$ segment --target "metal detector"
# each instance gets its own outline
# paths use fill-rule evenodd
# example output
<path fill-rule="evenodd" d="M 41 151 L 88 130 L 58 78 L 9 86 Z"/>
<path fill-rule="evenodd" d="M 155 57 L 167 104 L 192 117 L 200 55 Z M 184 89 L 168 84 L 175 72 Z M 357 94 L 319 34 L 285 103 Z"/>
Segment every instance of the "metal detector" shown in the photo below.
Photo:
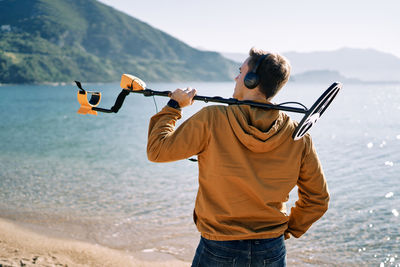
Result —
<path fill-rule="evenodd" d="M 305 114 L 293 133 L 292 137 L 294 140 L 298 140 L 304 136 L 312 127 L 322 115 L 335 98 L 342 86 L 342 84 L 338 82 L 334 82 L 317 100 L 309 110 L 299 102 L 289 102 L 278 104 L 271 104 L 248 101 L 242 101 L 232 98 L 224 98 L 217 96 L 212 97 L 206 96 L 195 95 L 193 99 L 206 102 L 210 102 L 223 103 L 231 105 L 247 105 L 267 109 L 273 109 Z M 78 100 L 81 105 L 80 109 L 78 111 L 79 114 L 88 114 L 97 115 L 97 111 L 107 113 L 117 113 L 121 107 L 126 97 L 129 93 L 138 93 L 148 97 L 149 96 L 162 96 L 169 97 L 172 92 L 170 91 L 158 91 L 147 88 L 145 83 L 140 79 L 132 75 L 126 74 L 122 75 L 120 85 L 122 89 L 115 102 L 114 106 L 109 109 L 106 109 L 97 107 L 101 99 L 101 93 L 97 92 L 87 91 L 83 89 L 80 82 L 75 81 L 79 89 L 78 94 Z M 288 104 L 298 104 L 304 108 L 285 106 Z M 88 101 L 88 94 L 90 95 L 90 99 Z"/>

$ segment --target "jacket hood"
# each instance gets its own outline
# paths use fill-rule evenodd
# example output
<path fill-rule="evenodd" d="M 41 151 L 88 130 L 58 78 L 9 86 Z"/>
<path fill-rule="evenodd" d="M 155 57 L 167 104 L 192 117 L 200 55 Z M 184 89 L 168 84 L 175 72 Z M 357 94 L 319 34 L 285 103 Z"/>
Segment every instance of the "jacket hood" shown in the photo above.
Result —
<path fill-rule="evenodd" d="M 227 110 L 228 120 L 236 136 L 245 147 L 254 152 L 267 152 L 275 148 L 284 142 L 287 138 L 291 138 L 292 134 L 294 131 L 295 127 L 289 116 L 278 110 L 265 110 L 260 108 L 252 107 L 248 105 L 231 105 Z"/>

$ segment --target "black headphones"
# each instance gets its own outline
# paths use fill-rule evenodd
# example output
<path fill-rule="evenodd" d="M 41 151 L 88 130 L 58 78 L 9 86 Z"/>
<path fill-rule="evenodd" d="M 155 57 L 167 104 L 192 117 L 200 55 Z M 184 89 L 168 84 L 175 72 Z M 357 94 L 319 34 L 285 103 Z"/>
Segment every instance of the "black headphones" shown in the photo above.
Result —
<path fill-rule="evenodd" d="M 260 82 L 259 76 L 257 73 L 258 68 L 259 66 L 262 62 L 269 54 L 264 54 L 266 55 L 262 55 L 258 60 L 252 70 L 247 73 L 244 79 L 244 83 L 247 88 L 249 89 L 253 89 L 258 86 L 258 85 Z"/>

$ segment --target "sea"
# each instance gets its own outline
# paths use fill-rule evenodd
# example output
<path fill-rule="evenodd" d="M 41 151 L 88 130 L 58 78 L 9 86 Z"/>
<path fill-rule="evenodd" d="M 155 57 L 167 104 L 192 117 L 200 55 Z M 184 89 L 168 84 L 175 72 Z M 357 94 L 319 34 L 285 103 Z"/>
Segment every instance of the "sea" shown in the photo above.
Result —
<path fill-rule="evenodd" d="M 147 161 L 146 148 L 149 119 L 167 103 L 167 98 L 130 94 L 119 112 L 115 114 L 100 113 L 96 116 L 78 114 L 77 89 L 74 84 L 52 85 L 0 85 L 0 217 L 10 220 L 41 233 L 81 240 L 124 251 L 142 257 L 152 253 L 165 254 L 191 263 L 200 236 L 191 220 L 198 184 L 197 163 L 187 160 L 168 163 L 154 163 Z M 288 266 L 400 266 L 400 84 L 375 83 L 371 84 L 345 84 L 330 106 L 310 132 L 323 166 L 331 196 L 330 206 L 326 214 L 299 239 L 293 237 L 286 241 Z M 296 101 L 310 107 L 332 82 L 303 84 L 290 81 L 274 99 L 276 103 Z M 199 95 L 232 97 L 234 82 L 186 82 L 182 83 L 149 83 L 148 88 L 159 90 L 172 90 L 189 86 L 197 89 Z M 84 89 L 103 92 L 99 107 L 110 108 L 121 90 L 118 83 L 101 84 L 83 83 Z M 206 105 L 212 103 L 197 102 L 183 110 L 183 116 L 178 125 Z M 293 188 L 288 203 L 289 209 L 297 199 L 297 189 Z M 287 112 L 293 119 L 300 120 L 303 115 Z"/>

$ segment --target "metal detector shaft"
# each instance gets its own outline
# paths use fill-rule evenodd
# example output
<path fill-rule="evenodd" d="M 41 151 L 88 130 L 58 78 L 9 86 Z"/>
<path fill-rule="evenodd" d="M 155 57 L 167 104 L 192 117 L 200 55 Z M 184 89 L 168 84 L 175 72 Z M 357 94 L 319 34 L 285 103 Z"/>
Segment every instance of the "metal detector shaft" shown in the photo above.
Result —
<path fill-rule="evenodd" d="M 113 110 L 109 109 L 100 108 L 96 107 L 92 107 L 92 110 L 101 112 L 106 113 L 115 113 Z"/>
<path fill-rule="evenodd" d="M 296 102 L 291 102 L 276 104 L 263 103 L 250 101 L 242 101 L 232 98 L 224 98 L 217 96 L 212 97 L 206 96 L 195 95 L 193 99 L 198 101 L 222 103 L 233 105 L 248 105 L 265 109 L 272 109 L 305 114 L 302 119 L 294 131 L 292 137 L 294 140 L 298 140 L 306 134 L 319 119 L 342 88 L 342 84 L 338 82 L 334 82 L 317 100 L 309 109 L 300 103 Z M 78 100 L 81 106 L 77 113 L 84 114 L 88 114 L 97 115 L 97 111 L 108 113 L 117 113 L 121 107 L 126 97 L 130 93 L 138 93 L 148 97 L 149 96 L 160 96 L 169 97 L 172 92 L 170 91 L 158 91 L 147 88 L 145 83 L 140 79 L 132 75 L 127 74 L 123 74 L 121 78 L 121 88 L 123 88 L 116 100 L 114 106 L 109 109 L 100 108 L 96 107 L 99 103 L 101 98 L 101 93 L 88 91 L 83 89 L 80 82 L 76 81 L 76 83 L 79 89 L 78 94 Z M 302 106 L 302 108 L 287 106 L 285 106 L 290 103 L 293 103 Z M 89 101 L 88 94 L 91 96 Z"/>
<path fill-rule="evenodd" d="M 267 103 L 262 103 L 250 101 L 241 101 L 234 98 L 224 98 L 217 96 L 211 97 L 207 96 L 195 95 L 193 99 L 195 100 L 202 101 L 208 103 L 208 102 L 223 103 L 231 105 L 250 105 L 256 107 L 267 109 L 275 109 L 292 112 L 305 114 L 309 110 L 300 108 L 269 104 Z M 169 97 L 172 92 L 170 91 L 158 91 L 150 89 L 143 90 L 130 90 L 129 93 L 137 93 L 142 94 L 145 96 L 154 96 L 152 95 L 160 96 Z"/>

